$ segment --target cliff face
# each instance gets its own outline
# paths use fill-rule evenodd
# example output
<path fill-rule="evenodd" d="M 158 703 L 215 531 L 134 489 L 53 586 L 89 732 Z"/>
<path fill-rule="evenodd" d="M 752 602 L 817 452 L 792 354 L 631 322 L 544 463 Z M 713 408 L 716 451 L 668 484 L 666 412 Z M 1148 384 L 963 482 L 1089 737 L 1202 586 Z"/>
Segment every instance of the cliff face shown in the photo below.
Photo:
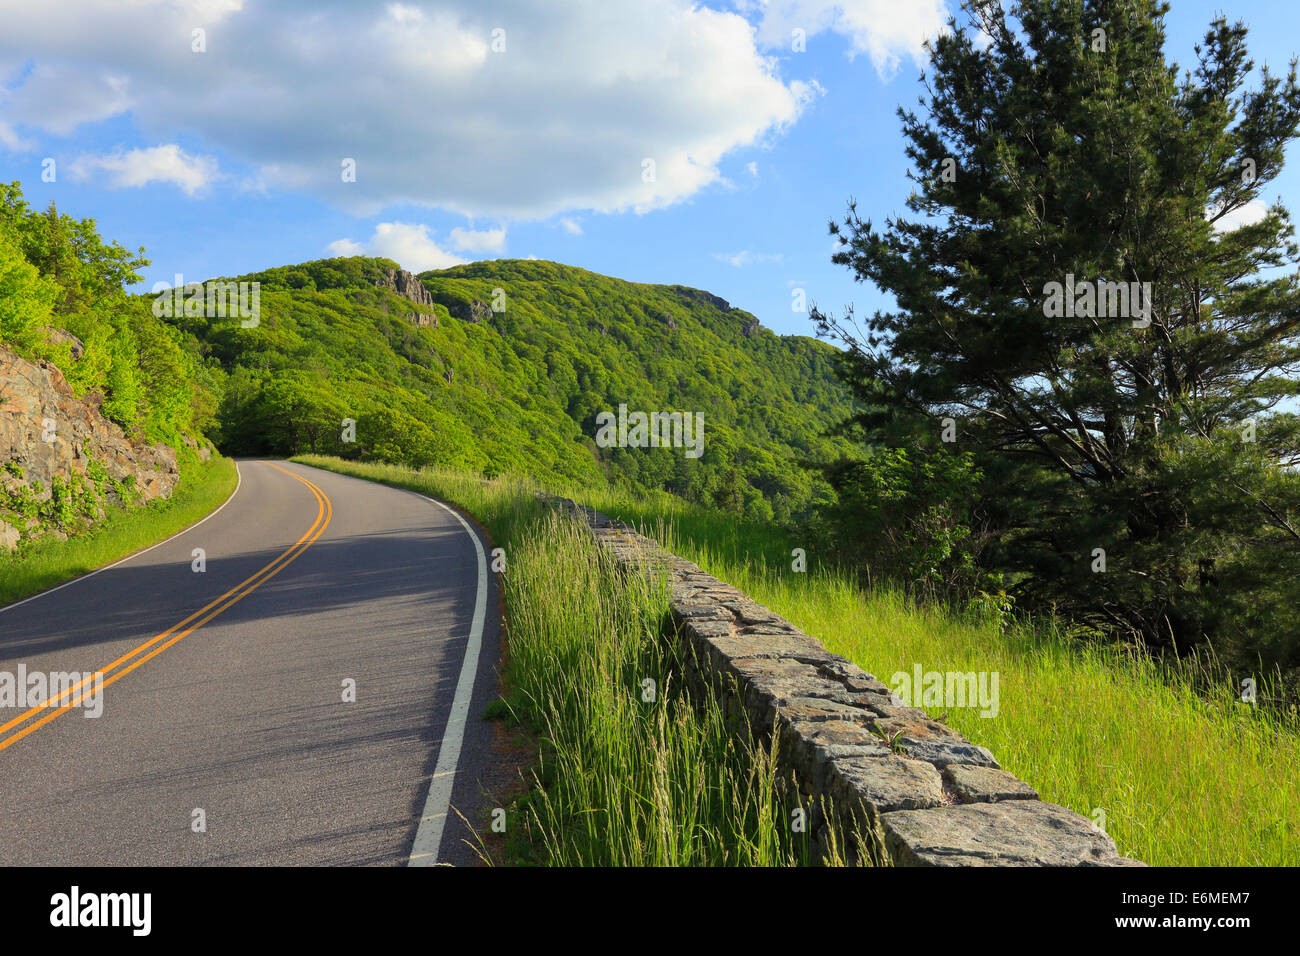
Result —
<path fill-rule="evenodd" d="M 404 270 L 394 270 L 390 269 L 385 271 L 382 278 L 374 282 L 379 287 L 388 289 L 416 304 L 431 307 L 435 304 L 432 296 L 416 276 Z M 438 317 L 425 312 L 412 312 L 405 318 L 418 327 L 438 327 Z"/>
<path fill-rule="evenodd" d="M 381 287 L 388 288 L 412 302 L 420 305 L 433 306 L 434 301 L 430 293 L 415 275 L 404 270 L 386 270 L 383 280 L 375 282 Z"/>
<path fill-rule="evenodd" d="M 175 451 L 167 446 L 133 443 L 118 425 L 103 416 L 94 398 L 78 399 L 58 368 L 47 362 L 31 362 L 0 346 L 0 547 L 11 548 L 21 540 L 48 532 L 65 535 L 79 523 L 96 520 L 106 502 L 129 500 L 137 503 L 170 496 L 179 478 Z"/>

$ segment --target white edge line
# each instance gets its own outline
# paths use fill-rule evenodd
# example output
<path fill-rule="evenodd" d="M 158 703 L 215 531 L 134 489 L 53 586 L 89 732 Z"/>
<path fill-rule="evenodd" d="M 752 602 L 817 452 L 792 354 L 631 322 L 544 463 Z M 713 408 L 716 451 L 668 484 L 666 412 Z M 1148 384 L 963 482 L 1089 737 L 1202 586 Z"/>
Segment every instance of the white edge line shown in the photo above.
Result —
<path fill-rule="evenodd" d="M 486 611 L 487 571 L 484 550 L 478 535 L 461 514 L 441 501 L 413 492 L 418 496 L 439 506 L 457 519 L 473 541 L 478 561 L 478 582 L 475 608 L 464 658 L 435 769 L 408 861 L 408 866 L 436 866 L 451 797 L 478 667 Z"/>
<path fill-rule="evenodd" d="M 111 564 L 105 566 L 44 591 L 0 608 L 0 614 L 41 598 L 116 567 L 128 561 L 147 553 L 196 528 L 218 514 L 234 499 L 242 483 L 242 474 L 239 468 L 239 464 L 236 460 L 237 483 L 235 488 L 225 501 L 216 509 L 200 520 L 150 547 L 145 548 L 128 555 Z"/>

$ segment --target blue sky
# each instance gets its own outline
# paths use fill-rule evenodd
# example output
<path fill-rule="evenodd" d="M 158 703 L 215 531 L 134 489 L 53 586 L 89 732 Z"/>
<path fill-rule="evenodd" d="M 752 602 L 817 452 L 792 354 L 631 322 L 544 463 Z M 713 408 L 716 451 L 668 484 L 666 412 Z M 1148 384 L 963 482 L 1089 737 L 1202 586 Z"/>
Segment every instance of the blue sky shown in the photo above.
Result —
<path fill-rule="evenodd" d="M 902 211 L 909 186 L 896 109 L 919 95 L 919 41 L 957 7 L 941 0 L 751 0 L 695 6 L 684 0 L 609 0 L 558 4 L 447 2 L 274 4 L 243 0 L 144 0 L 130 5 L 94 0 L 36 5 L 0 0 L 0 178 L 20 181 L 30 202 L 97 219 L 104 235 L 148 252 L 147 284 L 183 274 L 189 282 L 349 252 L 390 255 L 412 269 L 494 257 L 551 259 L 635 281 L 677 283 L 714 291 L 780 333 L 812 334 L 807 316 L 791 310 L 793 287 L 836 312 L 851 301 L 865 313 L 889 302 L 831 262 L 826 220 L 840 217 L 850 195 L 874 221 Z M 1193 47 L 1217 11 L 1248 23 L 1252 58 L 1281 72 L 1300 44 L 1300 8 L 1286 2 L 1176 0 L 1167 19 L 1170 58 L 1189 66 Z M 1266 197 L 1290 204 L 1300 185 L 1300 169 L 1285 170 Z M 342 162 L 356 160 L 356 182 L 342 182 Z M 57 179 L 42 182 L 42 162 L 53 158 Z M 806 36 L 806 50 L 791 49 L 795 28 Z M 645 182 L 644 159 L 655 159 L 655 181 Z"/>

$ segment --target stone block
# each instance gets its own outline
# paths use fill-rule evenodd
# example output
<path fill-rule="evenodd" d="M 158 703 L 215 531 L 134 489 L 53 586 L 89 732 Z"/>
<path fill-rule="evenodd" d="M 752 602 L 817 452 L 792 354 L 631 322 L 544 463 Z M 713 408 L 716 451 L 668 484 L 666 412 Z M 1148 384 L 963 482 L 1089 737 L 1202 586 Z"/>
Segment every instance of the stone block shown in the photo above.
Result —
<path fill-rule="evenodd" d="M 996 803 L 972 803 L 940 808 L 886 812 L 881 819 L 886 852 L 897 866 L 1095 866 L 1124 865 L 1111 838 L 1094 827 L 1085 817 L 1058 805 L 1030 800 L 1013 800 Z"/>
<path fill-rule="evenodd" d="M 950 791 L 963 803 L 986 802 L 997 802 L 1003 800 L 1023 799 L 1038 800 L 1038 792 L 1006 771 L 984 766 L 954 763 L 943 768 L 943 777 Z"/>

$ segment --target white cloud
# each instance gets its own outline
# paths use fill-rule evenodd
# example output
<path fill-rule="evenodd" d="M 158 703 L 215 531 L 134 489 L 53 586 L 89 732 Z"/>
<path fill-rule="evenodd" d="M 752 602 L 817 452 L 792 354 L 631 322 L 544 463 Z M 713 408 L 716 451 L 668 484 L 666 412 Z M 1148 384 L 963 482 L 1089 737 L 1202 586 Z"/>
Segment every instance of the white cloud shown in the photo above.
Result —
<path fill-rule="evenodd" d="M 1228 232 L 1247 225 L 1252 225 L 1258 222 L 1266 216 L 1268 211 L 1267 206 L 1261 200 L 1255 199 L 1248 202 L 1243 206 L 1226 214 L 1214 224 L 1215 231 Z M 1207 210 L 1207 218 L 1212 214 L 1212 210 Z"/>
<path fill-rule="evenodd" d="M 465 263 L 466 260 L 444 250 L 432 238 L 426 225 L 395 222 L 378 223 L 370 240 L 364 244 L 346 238 L 333 241 L 326 246 L 326 251 L 335 256 L 367 255 L 392 259 L 411 272 L 420 272 L 433 269 L 441 269 Z"/>
<path fill-rule="evenodd" d="M 782 258 L 781 254 L 756 253 L 749 250 L 743 250 L 733 254 L 715 254 L 713 258 L 727 263 L 737 268 L 752 264 L 781 262 Z"/>
<path fill-rule="evenodd" d="M 387 15 L 375 21 L 369 31 L 369 38 L 378 47 L 385 50 L 394 63 L 404 72 L 414 75 L 447 77 L 453 79 L 479 69 L 485 64 L 488 54 L 487 34 L 465 27 L 454 12 L 442 10 L 431 11 L 427 16 L 421 6 L 393 3 L 386 6 Z"/>
<path fill-rule="evenodd" d="M 98 156 L 86 154 L 76 157 L 68 166 L 73 179 L 88 180 L 99 170 L 108 174 L 108 184 L 114 188 L 136 188 L 155 182 L 173 183 L 190 196 L 198 194 L 219 177 L 218 164 L 215 158 L 208 156 L 195 156 L 187 153 L 174 144 L 123 151 Z"/>
<path fill-rule="evenodd" d="M 565 217 L 560 220 L 559 225 L 568 235 L 578 236 L 582 235 L 584 231 L 579 221 L 570 217 Z"/>
<path fill-rule="evenodd" d="M 61 136 L 69 134 L 82 124 L 104 120 L 125 112 L 131 104 L 128 94 L 129 78 L 122 72 L 83 68 L 69 63 L 38 63 L 14 90 L 0 90 L 0 99 L 7 122 L 41 128 Z"/>
<path fill-rule="evenodd" d="M 330 243 L 326 246 L 326 250 L 332 257 L 345 257 L 360 256 L 365 254 L 365 247 L 359 243 L 349 239 L 339 239 Z"/>
<path fill-rule="evenodd" d="M 11 77 L 0 97 L 0 122 L 14 128 L 9 137 L 41 130 L 55 134 L 126 111 L 135 125 L 158 139 L 199 132 L 225 165 L 244 163 L 267 188 L 307 190 L 351 211 L 373 216 L 386 206 L 405 203 L 438 207 L 473 217 L 539 219 L 576 211 L 647 211 L 680 202 L 720 180 L 719 162 L 733 150 L 765 142 L 796 120 L 815 90 L 807 83 L 783 81 L 744 15 L 678 0 L 612 4 L 596 0 L 549 5 L 507 0 L 487 8 L 477 0 L 329 5 L 326 12 L 304 0 L 265 5 L 222 0 L 70 0 L 55 4 L 7 4 L 0 39 L 0 63 L 31 63 L 32 70 Z M 207 30 L 206 53 L 192 53 L 189 40 L 196 25 Z M 357 182 L 340 182 L 340 160 L 357 159 Z M 505 29 L 506 52 L 492 52 L 492 30 Z M 641 175 L 646 158 L 656 161 L 653 180 Z"/>
<path fill-rule="evenodd" d="M 0 145 L 9 150 L 17 152 L 30 150 L 35 145 L 30 141 L 26 140 L 19 136 L 13 128 L 0 120 Z"/>
<path fill-rule="evenodd" d="M 846 37 L 850 43 L 850 56 L 867 53 L 882 80 L 897 75 L 905 57 L 918 64 L 924 63 L 923 41 L 945 31 L 949 13 L 945 0 L 830 0 L 749 0 L 742 6 L 758 16 L 758 38 L 767 46 L 791 50 L 793 29 L 802 29 L 808 38 L 828 30 Z"/>
<path fill-rule="evenodd" d="M 756 161 L 752 161 L 747 164 L 746 168 L 752 177 L 757 178 L 758 176 L 758 169 Z"/>
<path fill-rule="evenodd" d="M 505 228 L 476 231 L 455 226 L 450 232 L 448 238 L 452 246 L 461 251 L 470 253 L 503 252 L 505 247 L 506 233 Z"/>

